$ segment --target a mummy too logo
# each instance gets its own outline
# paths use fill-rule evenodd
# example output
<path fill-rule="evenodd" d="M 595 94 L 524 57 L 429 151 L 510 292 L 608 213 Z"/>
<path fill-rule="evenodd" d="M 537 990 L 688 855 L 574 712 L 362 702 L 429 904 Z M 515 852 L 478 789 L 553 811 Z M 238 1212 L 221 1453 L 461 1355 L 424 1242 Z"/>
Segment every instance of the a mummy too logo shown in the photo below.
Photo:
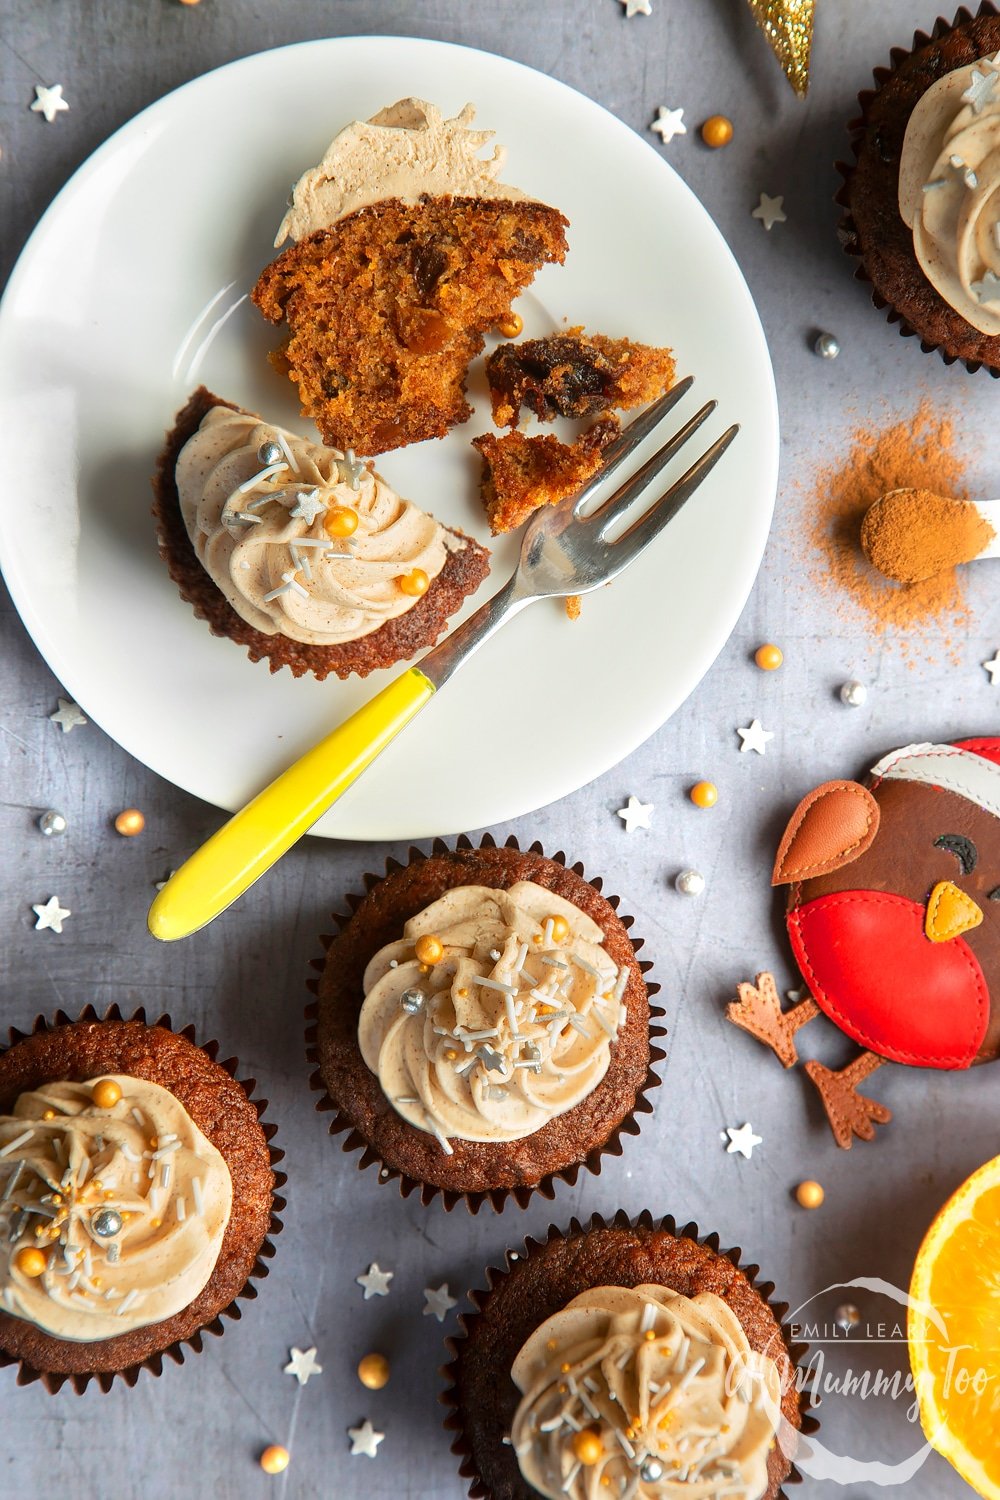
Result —
<path fill-rule="evenodd" d="M 913 1478 L 933 1449 L 920 1424 L 920 1379 L 934 1379 L 937 1394 L 951 1405 L 965 1398 L 979 1402 L 996 1378 L 984 1369 L 974 1349 L 951 1338 L 945 1315 L 882 1279 L 861 1277 L 824 1288 L 789 1314 L 785 1321 L 793 1344 L 808 1345 L 793 1378 L 799 1391 L 810 1395 L 809 1411 L 821 1424 L 816 1432 L 798 1433 L 782 1420 L 776 1439 L 785 1454 L 804 1476 L 846 1485 L 898 1486 Z M 907 1328 L 911 1308 L 919 1314 L 913 1321 L 921 1341 L 932 1345 L 929 1359 L 915 1359 L 916 1366 L 934 1372 L 917 1378 L 911 1373 Z"/>

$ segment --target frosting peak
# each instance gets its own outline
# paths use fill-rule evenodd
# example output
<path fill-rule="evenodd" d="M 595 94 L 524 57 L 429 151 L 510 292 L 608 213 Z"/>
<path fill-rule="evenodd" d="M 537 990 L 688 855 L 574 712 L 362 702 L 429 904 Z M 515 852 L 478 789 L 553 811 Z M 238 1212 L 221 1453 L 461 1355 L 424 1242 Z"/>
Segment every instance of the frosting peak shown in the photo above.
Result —
<path fill-rule="evenodd" d="M 492 139 L 495 132 L 472 129 L 475 107 L 468 103 L 456 117 L 447 120 L 435 106 L 411 96 L 381 110 L 368 121 L 356 121 L 339 131 L 318 166 L 304 173 L 293 189 L 292 200 L 275 239 L 276 248 L 289 238 L 297 241 L 364 207 L 395 197 L 411 204 L 424 194 L 524 200 L 526 194 L 497 180 L 506 158 L 506 149 L 498 145 L 486 159 L 478 154 Z"/>

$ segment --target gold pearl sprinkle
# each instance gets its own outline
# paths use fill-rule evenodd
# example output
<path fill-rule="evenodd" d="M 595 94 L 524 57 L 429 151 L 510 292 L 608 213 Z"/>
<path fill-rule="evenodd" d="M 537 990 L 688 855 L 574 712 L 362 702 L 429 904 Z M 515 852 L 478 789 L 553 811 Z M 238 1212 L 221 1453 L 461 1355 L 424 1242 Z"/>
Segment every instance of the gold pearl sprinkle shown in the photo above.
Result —
<path fill-rule="evenodd" d="M 127 808 L 118 814 L 114 820 L 114 828 L 122 837 L 134 837 L 140 834 L 145 828 L 145 818 L 142 812 L 136 808 Z"/>
<path fill-rule="evenodd" d="M 503 338 L 510 339 L 517 337 L 523 330 L 523 318 L 517 313 L 512 310 L 509 315 L 496 324 L 497 331 Z"/>
<path fill-rule="evenodd" d="M 357 1367 L 357 1374 L 360 1381 L 366 1388 L 373 1390 L 380 1390 L 388 1383 L 390 1376 L 390 1364 L 385 1355 L 373 1352 L 366 1355 L 361 1359 Z"/>

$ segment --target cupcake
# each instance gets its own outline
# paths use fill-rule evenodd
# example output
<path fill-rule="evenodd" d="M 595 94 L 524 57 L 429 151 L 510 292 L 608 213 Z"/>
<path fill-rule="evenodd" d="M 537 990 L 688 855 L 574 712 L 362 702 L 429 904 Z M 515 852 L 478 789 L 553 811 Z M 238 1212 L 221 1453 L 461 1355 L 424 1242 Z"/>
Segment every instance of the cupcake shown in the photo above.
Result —
<path fill-rule="evenodd" d="M 293 241 L 261 274 L 251 296 L 264 317 L 288 331 L 271 361 L 297 386 L 303 414 L 314 419 L 326 443 L 373 454 L 444 434 L 473 414 L 464 394 L 469 362 L 482 350 L 486 331 L 510 319 L 512 302 L 544 264 L 564 261 L 567 221 L 559 211 L 498 180 L 506 152 L 498 146 L 486 160 L 478 155 L 493 133 L 474 129 L 471 104 L 450 120 L 425 101 L 407 97 L 367 120 L 350 123 L 334 138 L 321 163 L 299 179 L 274 245 Z"/>
<path fill-rule="evenodd" d="M 275 1128 L 259 1123 L 265 1104 L 251 1102 L 253 1084 L 234 1079 L 235 1061 L 217 1063 L 217 1043 L 197 1047 L 190 1027 L 175 1034 L 167 1017 L 149 1026 L 142 1012 L 125 1021 L 115 1006 L 102 1021 L 90 1007 L 75 1023 L 60 1012 L 50 1026 L 40 1019 L 31 1035 L 11 1032 L 11 1045 L 0 1054 L 0 1365 L 19 1365 L 19 1383 L 40 1379 L 53 1392 L 69 1379 L 79 1392 L 94 1378 L 105 1391 L 119 1375 L 132 1386 L 143 1368 L 159 1375 L 164 1353 L 181 1364 L 185 1345 L 200 1352 L 202 1332 L 223 1333 L 222 1315 L 240 1317 L 236 1298 L 257 1296 L 248 1279 L 268 1274 L 260 1258 L 274 1254 L 267 1235 L 281 1228 L 274 1212 L 284 1206 L 274 1191 L 285 1179 L 272 1168 L 283 1154 L 268 1147 Z"/>
<path fill-rule="evenodd" d="M 774 1500 L 789 1477 L 800 1433 L 815 1430 L 796 1369 L 804 1346 L 790 1346 L 779 1322 L 785 1309 L 769 1304 L 770 1284 L 756 1285 L 757 1267 L 740 1268 L 740 1250 L 720 1252 L 718 1235 L 701 1238 L 694 1224 L 679 1231 L 669 1217 L 656 1224 L 647 1212 L 633 1222 L 620 1212 L 610 1224 L 596 1215 L 587 1227 L 574 1220 L 566 1233 L 552 1228 L 545 1243 L 528 1240 L 523 1255 L 508 1255 L 506 1269 L 488 1272 L 489 1290 L 471 1294 L 478 1311 L 461 1319 L 463 1334 L 448 1342 L 454 1358 L 446 1370 L 447 1428 L 458 1433 L 453 1445 L 472 1495 L 488 1500 L 590 1500 L 606 1494 L 637 1500 L 661 1500 L 690 1491 L 705 1500 Z"/>
<path fill-rule="evenodd" d="M 550 860 L 537 844 L 522 852 L 514 839 L 498 848 L 488 836 L 478 849 L 463 837 L 454 850 L 437 841 L 428 857 L 414 850 L 407 867 L 390 861 L 385 878 L 369 877 L 366 897 L 351 899 L 352 915 L 334 918 L 339 927 L 317 968 L 307 1041 L 320 1108 L 336 1111 L 330 1133 L 347 1132 L 344 1150 L 362 1149 L 361 1166 L 379 1163 L 382 1179 L 397 1178 L 404 1196 L 419 1186 L 425 1203 L 439 1193 L 448 1209 L 462 1198 L 474 1213 L 487 1198 L 498 1211 L 511 1194 L 522 1207 L 537 1189 L 551 1197 L 556 1177 L 574 1182 L 582 1165 L 599 1172 L 602 1153 L 621 1154 L 620 1135 L 638 1133 L 635 1115 L 651 1110 L 645 1091 L 659 1081 L 649 1064 L 664 1055 L 649 1042 L 662 1028 L 650 1025 L 652 985 L 647 986 L 629 925 L 578 865 L 568 869 L 561 854 Z"/>
<path fill-rule="evenodd" d="M 348 453 L 323 448 L 216 397 L 203 387 L 193 394 L 170 431 L 154 477 L 154 509 L 160 552 L 182 596 L 214 632 L 244 646 L 253 661 L 267 660 L 273 673 L 287 666 L 295 676 L 364 676 L 414 655 L 432 644 L 488 572 L 489 553 L 473 539 L 445 527 L 408 500 L 401 499 L 371 467 Z"/>
<path fill-rule="evenodd" d="M 925 351 L 938 350 L 948 363 L 961 359 L 972 372 L 983 366 L 1000 375 L 1000 242 L 996 234 L 996 197 L 1000 176 L 993 147 L 1000 124 L 1000 12 L 987 0 L 974 18 L 964 7 L 951 24 L 939 19 L 929 35 L 917 32 L 910 50 L 895 49 L 889 68 L 875 69 L 876 89 L 860 94 L 861 118 L 851 125 L 855 164 L 838 166 L 845 180 L 837 201 L 848 210 L 840 230 L 846 251 L 862 260 L 857 276 L 871 282 L 873 300 L 906 335 L 917 334 Z"/>

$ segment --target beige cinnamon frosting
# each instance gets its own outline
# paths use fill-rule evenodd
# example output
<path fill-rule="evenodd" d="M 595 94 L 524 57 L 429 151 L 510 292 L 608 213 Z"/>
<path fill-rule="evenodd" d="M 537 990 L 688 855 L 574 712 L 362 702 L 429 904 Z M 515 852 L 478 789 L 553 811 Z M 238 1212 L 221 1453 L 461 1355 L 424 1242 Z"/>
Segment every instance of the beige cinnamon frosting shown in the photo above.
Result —
<path fill-rule="evenodd" d="M 518 1354 L 510 1374 L 522 1395 L 510 1436 L 524 1479 L 547 1500 L 598 1500 L 626 1494 L 635 1500 L 760 1500 L 768 1488 L 767 1459 L 781 1422 L 781 1381 L 775 1361 L 752 1350 L 735 1313 L 712 1292 L 688 1298 L 658 1285 L 633 1287 L 603 1286 L 584 1292 L 534 1330 Z M 583 1431 L 597 1439 L 581 1441 Z"/>
<path fill-rule="evenodd" d="M 905 134 L 899 174 L 899 209 L 904 222 L 912 229 L 915 255 L 927 277 L 952 308 L 975 328 L 988 335 L 1000 335 L 1000 56 L 949 72 L 923 93 L 912 113 Z"/>
<path fill-rule="evenodd" d="M 216 1265 L 232 1206 L 232 1181 L 225 1161 L 173 1094 L 155 1083 L 124 1075 L 100 1075 L 118 1086 L 122 1097 L 108 1109 L 93 1102 L 93 1083 L 55 1082 L 19 1097 L 10 1116 L 0 1116 L 0 1307 L 62 1339 L 85 1342 L 105 1339 L 169 1318 L 190 1304 L 206 1286 Z M 41 1275 L 28 1274 L 38 1251 L 45 1256 Z"/>
<path fill-rule="evenodd" d="M 431 583 L 441 572 L 450 553 L 464 544 L 411 501 L 402 499 L 368 465 L 221 404 L 211 409 L 179 454 L 175 480 L 184 523 L 200 561 L 240 617 L 265 635 L 280 634 L 309 645 L 333 645 L 362 638 L 413 607 L 421 596 L 404 591 L 400 580 L 420 569 Z M 351 535 L 331 537 L 326 524 L 331 512 L 350 511 L 357 519 Z M 263 463 L 258 450 L 270 444 L 282 450 L 277 462 Z"/>
<path fill-rule="evenodd" d="M 623 997 L 630 971 L 617 967 L 603 947 L 603 930 L 573 904 L 528 880 L 502 890 L 473 885 L 451 889 L 404 925 L 402 937 L 376 953 L 366 968 L 358 1034 L 361 1054 L 395 1109 L 414 1126 L 435 1134 L 445 1152 L 451 1152 L 450 1137 L 471 1141 L 512 1141 L 531 1134 L 587 1097 L 604 1077 L 625 1012 Z M 416 949 L 421 939 L 436 939 L 440 958 L 423 964 Z"/>
<path fill-rule="evenodd" d="M 378 112 L 369 121 L 354 121 L 337 134 L 318 166 L 306 172 L 294 187 L 291 203 L 275 239 L 276 248 L 289 238 L 296 241 L 317 230 L 324 229 L 357 210 L 394 197 L 413 204 L 424 194 L 525 200 L 526 194 L 497 180 L 506 158 L 505 148 L 497 145 L 487 159 L 478 154 L 492 139 L 495 132 L 472 129 L 475 107 L 468 103 L 456 117 L 447 120 L 433 104 L 408 97 Z"/>

